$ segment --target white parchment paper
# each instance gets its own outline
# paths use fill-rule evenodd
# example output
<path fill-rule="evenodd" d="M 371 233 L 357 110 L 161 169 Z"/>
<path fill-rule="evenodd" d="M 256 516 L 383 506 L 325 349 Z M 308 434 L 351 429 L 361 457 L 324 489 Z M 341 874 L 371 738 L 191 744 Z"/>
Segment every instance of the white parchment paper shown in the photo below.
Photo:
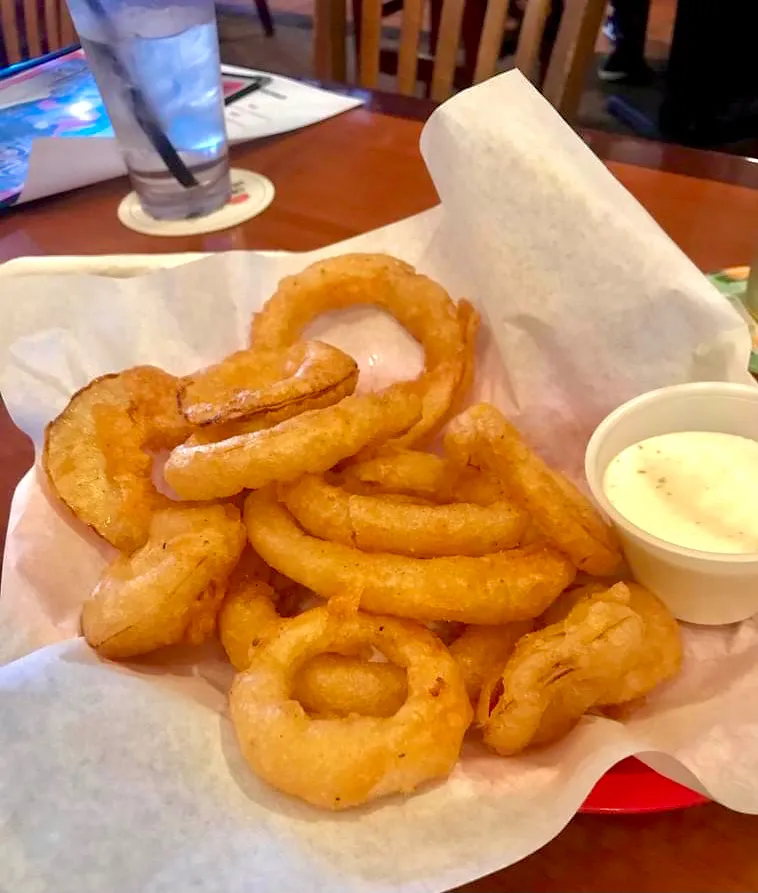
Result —
<path fill-rule="evenodd" d="M 78 610 L 110 553 L 49 499 L 41 475 L 33 469 L 20 485 L 13 503 L 0 600 L 0 790 L 0 889 L 17 893 L 317 891 L 371 893 L 440 891 L 511 863 L 540 847 L 566 825 L 600 774 L 627 754 L 644 754 L 657 768 L 735 809 L 758 813 L 758 623 L 685 631 L 686 657 L 682 677 L 656 694 L 625 725 L 589 717 L 565 741 L 536 753 L 504 760 L 470 742 L 450 779 L 407 799 L 394 798 L 338 816 L 320 812 L 260 784 L 240 758 L 226 713 L 225 693 L 232 675 L 214 643 L 124 665 L 103 663 L 76 637 Z M 44 426 L 76 390 L 96 375 L 146 361 L 183 374 L 245 344 L 251 314 L 271 294 L 279 278 L 316 258 L 349 250 L 389 251 L 437 277 L 454 296 L 474 299 L 490 323 L 480 345 L 476 397 L 492 400 L 509 413 L 553 462 L 576 475 L 589 432 L 610 408 L 648 388 L 697 379 L 745 380 L 750 338 L 738 316 L 520 75 L 510 73 L 460 95 L 432 115 L 421 145 L 441 198 L 440 208 L 313 254 L 271 257 L 247 253 L 222 255 L 131 279 L 76 275 L 1 280 L 0 387 L 15 422 L 40 446 Z M 421 358 L 416 344 L 388 318 L 367 309 L 319 320 L 315 333 L 351 351 L 361 364 L 363 389 L 417 373 Z"/>

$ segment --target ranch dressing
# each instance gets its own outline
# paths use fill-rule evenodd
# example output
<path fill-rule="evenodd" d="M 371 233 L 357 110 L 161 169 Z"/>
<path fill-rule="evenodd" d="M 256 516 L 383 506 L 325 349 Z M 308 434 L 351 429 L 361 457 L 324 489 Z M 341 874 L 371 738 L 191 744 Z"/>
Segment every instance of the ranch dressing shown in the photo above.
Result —
<path fill-rule="evenodd" d="M 758 442 L 735 435 L 714 432 L 688 431 L 655 436 L 628 447 L 611 461 L 604 474 L 603 489 L 608 499 L 624 517 L 641 529 L 670 543 L 702 551 L 725 553 L 758 553 Z"/>

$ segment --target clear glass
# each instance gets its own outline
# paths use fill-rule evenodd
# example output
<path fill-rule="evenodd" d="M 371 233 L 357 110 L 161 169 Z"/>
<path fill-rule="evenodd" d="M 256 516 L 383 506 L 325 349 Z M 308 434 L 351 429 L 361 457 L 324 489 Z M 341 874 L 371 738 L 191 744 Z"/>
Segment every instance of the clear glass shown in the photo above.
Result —
<path fill-rule="evenodd" d="M 182 219 L 208 214 L 224 205 L 231 195 L 217 31 L 213 0 L 174 0 L 174 6 L 158 0 L 68 0 L 72 17 L 111 120 L 133 184 L 145 210 L 156 219 Z"/>

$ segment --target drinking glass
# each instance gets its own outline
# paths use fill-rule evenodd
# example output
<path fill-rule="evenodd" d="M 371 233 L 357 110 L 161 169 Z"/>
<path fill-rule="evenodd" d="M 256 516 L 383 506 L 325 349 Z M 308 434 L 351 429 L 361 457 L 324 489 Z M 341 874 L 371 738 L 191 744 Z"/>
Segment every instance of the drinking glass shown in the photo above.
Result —
<path fill-rule="evenodd" d="M 216 20 L 213 0 L 160 0 L 68 0 L 71 14 L 89 64 L 103 98 L 134 188 L 145 211 L 156 219 L 181 219 L 208 214 L 224 205 L 231 194 Z"/>

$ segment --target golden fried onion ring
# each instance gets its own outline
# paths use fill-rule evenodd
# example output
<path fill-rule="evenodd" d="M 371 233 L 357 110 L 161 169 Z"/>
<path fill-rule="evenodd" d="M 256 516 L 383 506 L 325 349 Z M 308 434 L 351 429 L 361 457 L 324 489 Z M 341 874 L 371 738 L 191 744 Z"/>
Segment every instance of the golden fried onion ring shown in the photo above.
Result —
<path fill-rule="evenodd" d="M 347 380 L 326 392 L 312 396 L 298 403 L 285 406 L 248 419 L 207 425 L 194 431 L 183 444 L 188 447 L 218 442 L 244 434 L 251 434 L 273 427 L 295 416 L 311 411 L 333 406 L 354 392 L 355 381 Z"/>
<path fill-rule="evenodd" d="M 153 512 L 171 505 L 171 501 L 157 491 L 152 481 L 153 458 L 150 451 L 173 447 L 186 438 L 191 429 L 176 408 L 177 378 L 156 367 L 142 366 L 96 378 L 73 396 L 62 413 L 46 427 L 42 463 L 53 491 L 76 516 L 119 550 L 130 552 L 146 542 Z"/>
<path fill-rule="evenodd" d="M 567 591 L 545 613 L 543 620 L 549 624 L 562 621 L 576 604 L 592 601 L 606 601 L 628 606 L 639 615 L 644 624 L 644 648 L 640 653 L 638 660 L 629 672 L 606 692 L 598 704 L 604 706 L 621 704 L 643 697 L 660 684 L 678 674 L 683 660 L 683 647 L 679 625 L 664 603 L 650 591 L 633 582 L 618 583 L 609 588 L 601 583 L 593 583 Z"/>
<path fill-rule="evenodd" d="M 522 621 L 498 626 L 467 626 L 460 635 L 448 646 L 451 654 L 461 670 L 469 697 L 476 703 L 484 684 L 500 674 L 515 648 L 518 641 L 534 627 L 532 621 Z"/>
<path fill-rule="evenodd" d="M 457 470 L 446 460 L 434 454 L 413 450 L 399 449 L 384 453 L 376 457 L 348 464 L 340 473 L 340 481 L 350 489 L 357 492 L 393 493 L 412 496 L 418 496 L 445 501 L 454 501 L 452 483 L 457 477 Z"/>
<path fill-rule="evenodd" d="M 471 468 L 459 468 L 457 464 L 434 454 L 415 450 L 393 449 L 372 458 L 348 463 L 339 473 L 337 481 L 350 492 L 369 495 L 399 494 L 417 498 L 424 498 L 439 503 L 465 502 L 483 506 L 489 506 L 506 498 L 505 488 L 494 475 Z"/>
<path fill-rule="evenodd" d="M 355 305 L 374 305 L 391 314 L 425 349 L 425 367 L 418 384 L 423 405 L 421 418 L 409 431 L 392 441 L 397 445 L 409 446 L 430 439 L 444 421 L 471 379 L 473 353 L 480 317 L 465 300 L 456 305 L 442 287 L 427 277 L 416 273 L 410 265 L 384 254 L 347 254 L 314 263 L 298 274 L 283 279 L 275 293 L 253 320 L 252 345 L 256 348 L 280 349 L 294 343 L 308 324 L 321 314 Z"/>
<path fill-rule="evenodd" d="M 407 697 L 407 683 L 405 671 L 393 664 L 367 660 L 350 655 L 320 654 L 305 664 L 296 676 L 294 696 L 310 714 L 346 716 L 352 713 L 371 716 L 389 716 L 396 712 Z M 254 650 L 277 631 L 282 621 L 281 607 L 288 602 L 289 588 L 285 585 L 298 586 L 271 569 L 249 546 L 229 579 L 226 596 L 219 612 L 217 627 L 220 640 L 233 666 L 239 671 L 247 670 Z"/>
<path fill-rule="evenodd" d="M 336 543 L 319 540 L 303 532 L 269 489 L 251 493 L 245 501 L 244 516 L 251 544 L 268 564 L 325 598 L 339 597 L 345 592 L 359 592 L 361 608 L 376 613 L 389 613 L 422 621 L 443 620 L 495 625 L 536 617 L 571 583 L 575 573 L 573 566 L 559 553 L 547 547 L 516 549 L 478 557 L 457 557 L 422 559 L 382 553 L 370 554 Z"/>
<path fill-rule="evenodd" d="M 358 377 L 358 366 L 352 358 L 337 348 L 319 341 L 303 341 L 282 349 L 248 349 L 231 354 L 220 363 L 181 379 L 178 388 L 179 409 L 191 424 L 199 426 L 222 423 L 280 412 L 287 407 L 293 407 L 293 414 L 310 408 L 309 401 L 337 390 L 343 396 L 354 391 Z"/>
<path fill-rule="evenodd" d="M 103 657 L 122 659 L 149 652 L 163 646 L 181 642 L 198 643 L 212 633 L 228 576 L 237 562 L 246 541 L 238 508 L 215 505 L 198 508 L 177 507 L 158 511 L 152 518 L 148 542 L 132 555 L 119 557 L 106 570 L 82 610 L 82 631 L 88 643 Z"/>
<path fill-rule="evenodd" d="M 275 603 L 276 594 L 271 585 L 262 580 L 249 580 L 239 584 L 231 583 L 218 614 L 217 629 L 220 641 L 233 666 L 240 672 L 249 666 L 252 650 L 259 646 L 266 637 L 276 632 L 282 619 L 277 610 Z"/>
<path fill-rule="evenodd" d="M 164 469 L 165 479 L 181 498 L 201 500 L 230 497 L 246 489 L 256 489 L 276 481 L 289 482 L 308 472 L 324 472 L 367 445 L 383 441 L 386 437 L 408 429 L 419 418 L 420 401 L 401 386 L 393 386 L 380 393 L 348 397 L 333 406 L 304 413 L 265 430 L 236 436 L 217 443 L 180 446 L 173 450 Z"/>
<path fill-rule="evenodd" d="M 604 576 L 617 572 L 621 561 L 620 549 L 613 531 L 602 519 L 590 502 L 565 477 L 549 468 L 525 443 L 518 432 L 497 409 L 488 404 L 478 404 L 470 408 L 451 421 L 445 434 L 445 450 L 461 465 L 487 469 L 499 476 L 511 496 L 528 511 L 537 526 L 551 543 L 570 558 L 577 568 L 593 575 Z"/>
<path fill-rule="evenodd" d="M 236 678 L 230 693 L 231 716 L 243 754 L 255 772 L 270 785 L 319 807 L 342 810 L 397 792 L 409 793 L 426 781 L 447 776 L 455 764 L 472 714 L 459 669 L 441 642 L 424 628 L 401 620 L 359 614 L 336 618 L 327 608 L 317 608 L 285 622 L 276 635 L 255 651 L 249 669 Z M 352 715 L 344 718 L 311 718 L 294 697 L 295 678 L 305 663 L 320 654 L 368 645 L 382 652 L 391 662 L 407 670 L 408 699 L 392 717 L 384 718 Z"/>
<path fill-rule="evenodd" d="M 312 715 L 345 717 L 354 714 L 365 716 L 388 717 L 396 714 L 408 696 L 407 675 L 404 670 L 392 663 L 366 660 L 357 657 L 332 653 L 326 653 L 315 656 L 303 666 L 295 678 L 293 696 Z"/>
<path fill-rule="evenodd" d="M 306 475 L 294 483 L 281 488 L 282 500 L 299 524 L 311 535 L 370 552 L 384 552 L 421 557 L 456 556 L 478 556 L 516 546 L 526 527 L 527 515 L 506 499 L 487 507 L 464 503 L 441 505 L 399 504 L 392 499 L 380 496 L 352 494 L 341 488 L 328 484 L 322 476 Z"/>
<path fill-rule="evenodd" d="M 346 716 L 352 713 L 370 716 L 389 716 L 396 712 L 407 697 L 406 672 L 393 664 L 366 660 L 351 655 L 319 654 L 305 664 L 296 675 L 293 697 L 311 714 Z M 230 580 L 227 593 L 218 615 L 218 635 L 233 666 L 239 671 L 247 670 L 255 649 L 277 632 L 283 620 L 278 611 L 277 594 L 271 585 L 260 579 L 251 579 L 235 572 Z"/>
<path fill-rule="evenodd" d="M 482 728 L 485 743 L 502 755 L 512 755 L 531 745 L 542 745 L 555 741 L 572 729 L 587 710 L 603 701 L 605 694 L 627 674 L 637 661 L 644 646 L 644 623 L 630 607 L 603 601 L 588 601 L 576 605 L 564 620 L 521 638 L 500 676 L 490 680 L 482 689 L 477 707 L 477 719 Z"/>

